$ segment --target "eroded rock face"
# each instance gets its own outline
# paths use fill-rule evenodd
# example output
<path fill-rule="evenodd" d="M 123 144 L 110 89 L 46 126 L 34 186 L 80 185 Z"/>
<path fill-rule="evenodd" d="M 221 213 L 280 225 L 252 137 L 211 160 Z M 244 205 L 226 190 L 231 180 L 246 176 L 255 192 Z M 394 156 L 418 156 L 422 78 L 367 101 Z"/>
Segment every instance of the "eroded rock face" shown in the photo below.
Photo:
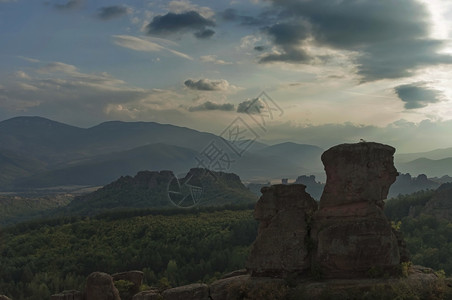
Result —
<path fill-rule="evenodd" d="M 0 300 L 11 300 L 11 299 L 4 295 L 0 295 Z"/>
<path fill-rule="evenodd" d="M 209 300 L 209 286 L 205 284 L 197 283 L 169 289 L 164 291 L 162 294 L 164 300 L 188 300 L 186 299 L 195 300 Z"/>
<path fill-rule="evenodd" d="M 87 279 L 85 292 L 86 300 L 121 300 L 118 291 L 114 285 L 112 277 L 108 274 L 100 272 L 94 272 L 89 275 Z"/>
<path fill-rule="evenodd" d="M 288 185 L 279 184 L 268 187 L 261 188 L 262 195 L 258 201 L 255 208 L 254 216 L 260 223 L 258 235 L 252 247 L 251 253 L 247 262 L 247 269 L 251 272 L 253 276 L 268 275 L 275 276 L 282 276 L 289 273 L 304 271 L 310 268 L 310 261 L 308 255 L 308 246 L 305 240 L 309 233 L 308 222 L 317 208 L 317 204 L 313 198 L 305 192 L 305 186 L 300 184 Z"/>
<path fill-rule="evenodd" d="M 127 272 L 117 273 L 112 275 L 112 277 L 114 281 L 125 280 L 133 283 L 134 284 L 131 288 L 130 290 L 130 294 L 133 295 L 137 294 L 140 290 L 140 286 L 142 285 L 144 276 L 143 272 L 139 271 L 129 271 Z"/>
<path fill-rule="evenodd" d="M 365 142 L 363 143 L 338 145 L 326 151 L 322 156 L 327 176 L 326 185 L 320 201 L 320 210 L 316 213 L 312 232 L 312 236 L 318 246 L 313 259 L 313 264 L 317 264 L 324 276 L 332 278 L 349 278 L 363 276 L 372 268 L 388 269 L 400 263 L 400 256 L 397 238 L 394 233 L 382 209 L 391 184 L 395 181 L 397 174 L 393 161 L 394 148 L 386 145 Z"/>

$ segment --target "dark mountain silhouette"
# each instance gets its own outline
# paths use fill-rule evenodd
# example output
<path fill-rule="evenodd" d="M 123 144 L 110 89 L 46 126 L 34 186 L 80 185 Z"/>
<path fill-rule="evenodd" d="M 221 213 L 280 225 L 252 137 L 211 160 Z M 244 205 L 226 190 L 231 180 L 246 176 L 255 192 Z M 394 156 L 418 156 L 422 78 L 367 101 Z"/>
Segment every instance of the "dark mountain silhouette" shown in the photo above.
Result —
<path fill-rule="evenodd" d="M 437 160 L 425 158 L 419 158 L 410 162 L 400 163 L 397 164 L 397 169 L 401 172 L 413 174 L 425 174 L 430 177 L 443 177 L 441 176 L 452 174 L 452 156 L 447 158 L 439 159 Z"/>
<path fill-rule="evenodd" d="M 409 162 L 415 160 L 419 158 L 425 158 L 435 160 L 443 159 L 445 158 L 452 157 L 452 147 L 447 148 L 437 149 L 431 151 L 425 152 L 412 153 L 408 153 L 396 154 L 395 157 L 396 162 L 400 163 L 404 163 Z"/>
<path fill-rule="evenodd" d="M 191 168 L 196 164 L 194 158 L 198 152 L 191 149 L 158 143 L 139 147 L 125 151 L 96 156 L 72 162 L 61 168 L 49 171 L 38 173 L 32 176 L 15 181 L 16 188 L 26 187 L 31 188 L 71 185 L 104 185 L 122 176 L 133 175 L 142 170 L 154 170 L 169 169 L 179 173 Z"/>

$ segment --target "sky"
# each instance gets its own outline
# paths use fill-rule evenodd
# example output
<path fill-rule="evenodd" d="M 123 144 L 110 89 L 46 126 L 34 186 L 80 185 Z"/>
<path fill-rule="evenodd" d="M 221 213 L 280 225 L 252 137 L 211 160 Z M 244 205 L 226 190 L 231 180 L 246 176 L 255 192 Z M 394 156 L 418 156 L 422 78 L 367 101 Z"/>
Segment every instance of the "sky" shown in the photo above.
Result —
<path fill-rule="evenodd" d="M 452 1 L 436 0 L 230 0 L 221 1 L 98 0 L 0 0 L 0 120 L 21 116 L 39 116 L 81 127 L 90 127 L 109 120 L 136 121 L 151 121 L 176 125 L 219 134 L 238 118 L 258 135 L 261 142 L 272 143 L 287 141 L 316 145 L 326 148 L 339 143 L 357 142 L 361 139 L 389 144 L 396 147 L 398 152 L 417 152 L 452 146 Z"/>

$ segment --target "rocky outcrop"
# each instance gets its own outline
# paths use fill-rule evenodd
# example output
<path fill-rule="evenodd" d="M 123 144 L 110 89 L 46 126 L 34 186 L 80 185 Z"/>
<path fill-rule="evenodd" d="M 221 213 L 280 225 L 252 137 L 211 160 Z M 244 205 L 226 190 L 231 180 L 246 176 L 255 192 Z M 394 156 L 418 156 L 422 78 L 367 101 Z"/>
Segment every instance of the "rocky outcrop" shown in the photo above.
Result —
<path fill-rule="evenodd" d="M 53 295 L 51 296 L 51 300 L 84 300 L 83 293 L 79 291 L 74 290 L 70 290 L 68 291 L 64 291 L 58 294 Z"/>
<path fill-rule="evenodd" d="M 312 237 L 317 247 L 313 257 L 313 268 L 319 268 L 324 277 L 333 278 L 349 278 L 366 276 L 370 269 L 375 268 L 388 270 L 400 264 L 400 253 L 397 239 L 382 209 L 391 184 L 395 181 L 397 174 L 393 161 L 394 148 L 386 145 L 365 142 L 356 144 L 345 144 L 333 147 L 325 152 L 322 157 L 327 177 L 326 185 L 320 201 L 320 210 L 316 213 L 312 233 Z"/>
<path fill-rule="evenodd" d="M 210 300 L 209 295 L 209 286 L 205 284 L 197 283 L 169 289 L 164 291 L 162 294 L 164 300 L 188 300 L 186 299 L 195 300 Z"/>
<path fill-rule="evenodd" d="M 146 291 L 143 291 L 133 296 L 132 300 L 162 300 L 162 297 L 159 291 L 157 290 L 150 290 Z"/>
<path fill-rule="evenodd" d="M 134 285 L 130 287 L 129 291 L 128 291 L 130 295 L 134 295 L 138 293 L 143 282 L 143 278 L 144 276 L 143 272 L 139 271 L 129 271 L 127 272 L 117 273 L 112 275 L 113 280 L 116 281 L 123 280 L 134 283 L 132 284 Z M 121 299 L 124 300 L 126 299 Z"/>
<path fill-rule="evenodd" d="M 0 300 L 11 300 L 11 299 L 4 295 L 0 295 Z"/>
<path fill-rule="evenodd" d="M 305 192 L 305 186 L 300 184 L 288 185 L 284 185 L 280 184 L 262 188 L 262 194 L 255 207 L 254 216 L 260 223 L 258 235 L 252 247 L 250 255 L 247 263 L 247 268 L 255 276 L 269 275 L 274 276 L 283 276 L 290 273 L 297 272 L 302 272 L 310 268 L 310 262 L 308 252 L 308 246 L 306 240 L 309 234 L 309 223 L 312 216 L 317 208 L 317 204 L 313 198 Z"/>
<path fill-rule="evenodd" d="M 121 300 L 118 291 L 114 285 L 112 277 L 108 274 L 100 272 L 93 272 L 88 276 L 86 284 L 85 295 L 85 300 Z"/>

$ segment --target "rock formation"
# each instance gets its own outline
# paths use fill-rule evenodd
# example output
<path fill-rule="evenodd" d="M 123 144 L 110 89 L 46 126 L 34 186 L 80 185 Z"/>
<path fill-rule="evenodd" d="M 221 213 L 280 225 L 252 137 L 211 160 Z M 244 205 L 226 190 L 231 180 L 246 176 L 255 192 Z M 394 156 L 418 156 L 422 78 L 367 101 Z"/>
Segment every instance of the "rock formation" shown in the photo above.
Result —
<path fill-rule="evenodd" d="M 11 299 L 4 295 L 0 295 L 0 300 L 11 300 Z"/>
<path fill-rule="evenodd" d="M 100 272 L 93 272 L 88 276 L 86 284 L 85 295 L 85 300 L 121 300 L 118 291 L 114 285 L 112 277 L 108 274 Z"/>
<path fill-rule="evenodd" d="M 391 184 L 395 181 L 397 174 L 393 161 L 394 148 L 386 145 L 365 142 L 365 143 L 338 145 L 326 151 L 322 156 L 327 178 L 326 185 L 320 201 L 319 209 L 314 218 L 312 237 L 317 246 L 313 261 L 313 268 L 319 268 L 325 277 L 336 278 L 349 278 L 365 276 L 370 269 L 375 269 L 389 270 L 400 263 L 399 243 L 382 209 Z"/>
<path fill-rule="evenodd" d="M 132 296 L 138 293 L 143 282 L 143 278 L 144 276 L 143 272 L 139 271 L 129 271 L 127 272 L 117 273 L 112 275 L 113 280 L 116 281 L 123 280 L 134 283 L 133 284 L 133 286 L 131 286 L 128 292 Z M 123 299 L 121 300 L 125 300 L 127 299 Z M 132 298 L 131 296 L 130 299 Z"/>
<path fill-rule="evenodd" d="M 308 223 L 313 214 L 317 209 L 317 204 L 313 198 L 305 192 L 305 186 L 300 184 L 288 185 L 280 184 L 261 188 L 262 195 L 256 204 L 254 216 L 260 223 L 258 235 L 254 243 L 247 263 L 247 267 L 254 276 L 259 275 L 276 275 L 281 276 L 289 273 L 305 271 L 310 268 L 310 262 L 308 254 L 308 246 L 305 241 L 309 233 Z"/>

